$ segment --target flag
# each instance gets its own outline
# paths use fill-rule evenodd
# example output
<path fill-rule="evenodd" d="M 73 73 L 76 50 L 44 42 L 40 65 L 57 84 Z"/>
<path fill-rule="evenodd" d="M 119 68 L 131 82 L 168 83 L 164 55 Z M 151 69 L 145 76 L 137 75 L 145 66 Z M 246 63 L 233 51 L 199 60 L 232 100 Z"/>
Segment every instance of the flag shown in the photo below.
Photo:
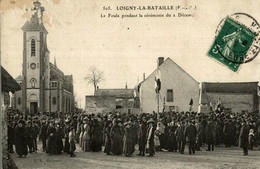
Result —
<path fill-rule="evenodd" d="M 192 106 L 193 104 L 193 99 L 191 98 L 189 105 Z"/>
<path fill-rule="evenodd" d="M 161 88 L 161 74 L 159 69 L 156 70 L 155 79 L 155 92 L 158 94 L 160 92 Z"/>

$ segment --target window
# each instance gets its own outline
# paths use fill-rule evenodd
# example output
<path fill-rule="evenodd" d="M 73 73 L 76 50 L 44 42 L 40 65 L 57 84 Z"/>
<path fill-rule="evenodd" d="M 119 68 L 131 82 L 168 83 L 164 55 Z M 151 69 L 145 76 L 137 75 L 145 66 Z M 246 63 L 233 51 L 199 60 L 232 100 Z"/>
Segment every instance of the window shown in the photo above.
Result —
<path fill-rule="evenodd" d="M 52 100 L 52 104 L 55 105 L 56 105 L 56 97 L 53 97 Z"/>
<path fill-rule="evenodd" d="M 32 39 L 31 42 L 31 56 L 36 56 L 35 51 L 35 39 Z"/>
<path fill-rule="evenodd" d="M 17 103 L 19 105 L 21 105 L 21 98 L 19 96 Z"/>
<path fill-rule="evenodd" d="M 169 90 L 167 90 L 167 102 L 173 102 L 173 90 L 171 89 Z"/>
<path fill-rule="evenodd" d="M 58 84 L 58 82 L 56 81 L 52 81 L 51 85 L 53 89 L 54 88 L 57 88 Z"/>
<path fill-rule="evenodd" d="M 36 82 L 37 82 L 35 78 L 33 78 L 30 80 L 31 86 L 31 88 L 35 88 Z"/>

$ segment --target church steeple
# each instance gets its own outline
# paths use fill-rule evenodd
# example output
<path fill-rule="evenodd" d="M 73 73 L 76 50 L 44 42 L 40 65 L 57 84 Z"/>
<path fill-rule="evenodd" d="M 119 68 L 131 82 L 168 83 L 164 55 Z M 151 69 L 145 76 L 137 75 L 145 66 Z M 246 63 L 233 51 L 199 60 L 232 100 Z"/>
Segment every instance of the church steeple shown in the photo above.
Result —
<path fill-rule="evenodd" d="M 41 3 L 37 0 L 34 3 L 33 1 L 34 8 L 31 9 L 31 10 L 33 13 L 29 21 L 26 22 L 22 28 L 23 31 L 39 31 L 47 33 L 47 31 L 44 26 L 43 23 L 43 13 L 45 9 L 43 8 L 45 7 L 41 7 Z"/>

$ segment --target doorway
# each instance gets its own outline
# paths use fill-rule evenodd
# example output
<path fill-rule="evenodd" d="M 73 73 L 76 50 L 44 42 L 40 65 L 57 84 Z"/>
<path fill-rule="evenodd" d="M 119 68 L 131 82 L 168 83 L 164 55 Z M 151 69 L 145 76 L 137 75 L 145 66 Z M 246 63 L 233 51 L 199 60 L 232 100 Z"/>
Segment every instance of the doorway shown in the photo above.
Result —
<path fill-rule="evenodd" d="M 38 103 L 36 102 L 30 102 L 30 114 L 36 114 L 37 112 Z"/>

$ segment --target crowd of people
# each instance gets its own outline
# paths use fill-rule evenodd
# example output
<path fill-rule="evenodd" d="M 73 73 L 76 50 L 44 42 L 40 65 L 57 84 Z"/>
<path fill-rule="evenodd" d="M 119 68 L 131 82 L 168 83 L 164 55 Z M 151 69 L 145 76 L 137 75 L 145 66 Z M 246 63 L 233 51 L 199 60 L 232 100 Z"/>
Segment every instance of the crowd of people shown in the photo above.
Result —
<path fill-rule="evenodd" d="M 156 151 L 164 151 L 177 152 L 184 154 L 185 147 L 188 147 L 188 153 L 191 155 L 197 151 L 201 151 L 201 146 L 206 146 L 207 151 L 214 151 L 215 147 L 223 145 L 226 147 L 237 146 L 243 148 L 243 155 L 248 155 L 248 148 L 252 149 L 256 147 L 260 148 L 260 115 L 255 113 L 227 113 L 215 111 L 208 114 L 192 112 L 166 112 L 158 114 L 154 112 L 151 114 L 147 113 L 135 114 L 121 114 L 116 112 L 112 112 L 103 115 L 82 113 L 66 115 L 60 115 L 60 113 L 41 113 L 41 115 L 24 115 L 16 111 L 8 113 L 8 148 L 10 153 L 14 153 L 14 148 L 19 157 L 26 157 L 28 153 L 36 153 L 39 149 L 49 155 L 57 155 L 63 152 L 68 153 L 71 157 L 75 157 L 76 143 L 82 152 L 99 152 L 103 150 L 107 155 L 119 155 L 123 154 L 127 157 L 133 155 L 138 144 L 139 153 L 136 155 L 143 156 L 147 155 L 151 157 L 154 156 Z M 38 149 L 37 144 L 38 139 L 41 143 L 42 147 Z M 101 147 L 104 146 L 104 151 Z"/>

